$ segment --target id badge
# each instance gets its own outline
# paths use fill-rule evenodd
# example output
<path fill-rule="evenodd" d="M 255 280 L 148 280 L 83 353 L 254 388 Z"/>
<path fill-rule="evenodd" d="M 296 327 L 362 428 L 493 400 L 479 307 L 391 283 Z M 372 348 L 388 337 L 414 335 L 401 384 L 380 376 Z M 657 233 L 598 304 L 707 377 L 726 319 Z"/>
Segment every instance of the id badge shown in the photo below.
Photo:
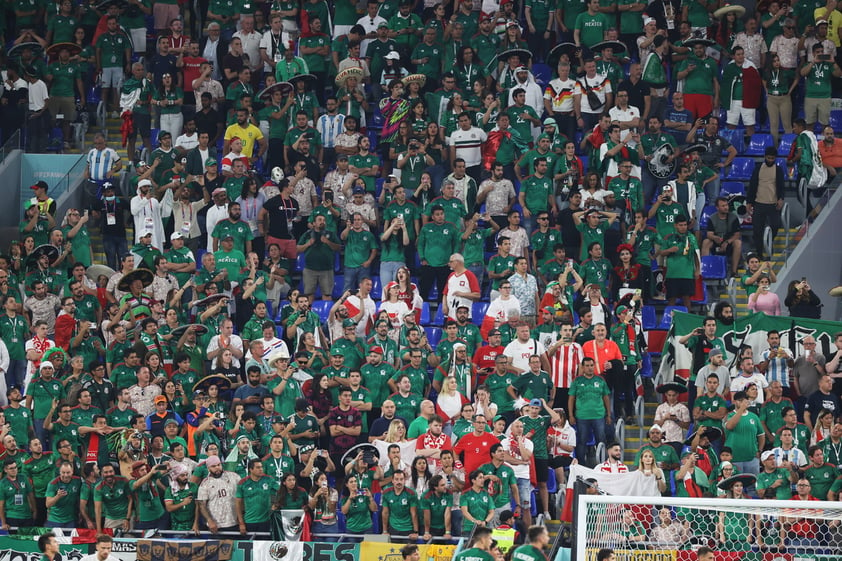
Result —
<path fill-rule="evenodd" d="M 668 19 L 666 23 L 667 23 L 667 29 L 670 30 L 674 30 L 675 28 L 675 23 L 673 19 Z"/>
<path fill-rule="evenodd" d="M 258 230 L 258 224 L 256 219 L 252 219 L 247 221 L 248 226 L 252 232 L 257 232 Z"/>
<path fill-rule="evenodd" d="M 293 234 L 292 233 L 294 229 L 294 222 L 291 220 L 287 220 L 287 229 L 289 234 Z"/>
<path fill-rule="evenodd" d="M 14 497 L 14 505 L 17 506 L 22 506 L 24 503 L 24 498 L 23 494 L 15 494 Z"/>
<path fill-rule="evenodd" d="M 152 230 L 154 229 L 154 223 L 152 217 L 146 217 L 144 220 L 144 224 L 147 229 Z"/>
<path fill-rule="evenodd" d="M 274 62 L 277 63 L 281 61 L 282 59 L 282 55 L 281 57 L 280 53 L 276 52 L 274 56 Z"/>
<path fill-rule="evenodd" d="M 184 221 L 181 227 L 181 231 L 182 235 L 186 236 L 189 234 L 191 227 L 191 222 L 189 221 Z"/>
<path fill-rule="evenodd" d="M 116 217 L 115 213 L 108 212 L 106 218 L 106 224 L 110 226 L 112 226 L 116 225 Z"/>

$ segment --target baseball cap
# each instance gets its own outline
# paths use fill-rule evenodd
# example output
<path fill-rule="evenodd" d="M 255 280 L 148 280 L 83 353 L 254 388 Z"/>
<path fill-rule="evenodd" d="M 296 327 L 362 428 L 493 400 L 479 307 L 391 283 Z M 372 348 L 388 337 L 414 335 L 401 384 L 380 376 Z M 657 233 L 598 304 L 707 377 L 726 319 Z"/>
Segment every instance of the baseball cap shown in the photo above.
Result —
<path fill-rule="evenodd" d="M 165 426 L 170 425 L 178 425 L 178 421 L 176 419 L 172 418 L 168 419 L 167 419 L 164 424 Z"/>
<path fill-rule="evenodd" d="M 44 361 L 40 363 L 39 370 L 41 370 L 45 368 L 46 367 L 54 368 L 54 365 L 49 361 Z"/>
<path fill-rule="evenodd" d="M 365 194 L 365 189 L 359 186 L 357 186 L 353 188 L 352 194 Z"/>
<path fill-rule="evenodd" d="M 648 432 L 650 432 L 654 430 L 658 430 L 659 432 L 663 432 L 663 431 L 662 427 L 658 424 L 653 424 L 650 428 Z"/>
<path fill-rule="evenodd" d="M 374 346 L 369 349 L 369 353 L 373 353 L 383 355 L 384 353 L 383 349 L 379 346 Z"/>
<path fill-rule="evenodd" d="M 388 60 L 399 60 L 400 58 L 400 54 L 395 51 L 390 51 L 384 58 Z"/>
<path fill-rule="evenodd" d="M 220 241 L 233 240 L 233 235 L 229 234 L 226 234 L 221 237 Z"/>
<path fill-rule="evenodd" d="M 170 137 L 172 136 L 170 132 L 166 130 L 161 130 L 158 134 L 158 140 L 160 140 L 168 136 Z"/>
<path fill-rule="evenodd" d="M 162 403 L 167 403 L 167 399 L 166 397 L 162 395 L 158 395 L 153 400 L 155 404 Z"/>
<path fill-rule="evenodd" d="M 178 239 L 183 239 L 183 236 L 181 232 L 177 231 L 176 231 L 171 234 L 170 239 L 172 241 Z"/>
<path fill-rule="evenodd" d="M 761 455 L 761 461 L 765 461 L 770 458 L 774 458 L 774 452 L 770 450 L 766 450 L 768 451 L 764 451 Z"/>
<path fill-rule="evenodd" d="M 384 27 L 388 28 L 388 23 L 384 21 L 382 21 L 378 24 L 377 29 L 379 29 Z"/>
<path fill-rule="evenodd" d="M 337 347 L 335 347 L 330 350 L 330 356 L 344 356 L 342 352 L 342 350 Z"/>
<path fill-rule="evenodd" d="M 515 69 L 516 74 L 518 72 L 528 72 L 528 68 L 524 66 L 520 66 Z"/>
<path fill-rule="evenodd" d="M 499 329 L 492 329 L 488 332 L 488 336 L 501 335 L 501 333 Z"/>
<path fill-rule="evenodd" d="M 710 359 L 716 356 L 721 355 L 723 354 L 721 350 L 718 348 L 714 348 L 709 351 L 709 356 L 708 354 L 709 359 Z"/>
<path fill-rule="evenodd" d="M 530 406 L 536 406 L 541 407 L 543 404 L 541 400 L 536 398 L 534 399 L 532 399 L 529 403 Z"/>
<path fill-rule="evenodd" d="M 140 238 L 144 238 L 150 236 L 152 236 L 153 233 L 152 230 L 146 230 L 142 231 L 140 235 Z"/>
<path fill-rule="evenodd" d="M 207 158 L 204 163 L 205 167 L 213 166 L 217 165 L 217 160 L 213 158 Z"/>
<path fill-rule="evenodd" d="M 348 319 L 343 320 L 342 325 L 343 328 L 350 327 L 354 327 L 356 326 L 356 322 L 350 318 Z"/>

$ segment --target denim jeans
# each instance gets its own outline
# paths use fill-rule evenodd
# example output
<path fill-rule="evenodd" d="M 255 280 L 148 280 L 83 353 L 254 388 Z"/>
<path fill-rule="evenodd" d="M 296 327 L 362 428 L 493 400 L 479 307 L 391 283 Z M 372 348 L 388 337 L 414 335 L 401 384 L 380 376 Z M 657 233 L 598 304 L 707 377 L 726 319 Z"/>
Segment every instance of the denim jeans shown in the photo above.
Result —
<path fill-rule="evenodd" d="M 735 468 L 739 470 L 739 473 L 746 473 L 756 475 L 760 472 L 760 463 L 758 458 L 754 458 L 749 461 L 741 462 L 731 461 Z"/>
<path fill-rule="evenodd" d="M 585 464 L 587 460 L 587 444 L 593 434 L 596 443 L 604 442 L 606 437 L 606 428 L 604 417 L 596 419 L 576 419 L 577 423 L 576 427 L 577 437 L 576 455 L 580 463 Z"/>
<path fill-rule="evenodd" d="M 480 292 L 482 292 L 482 286 L 486 269 L 483 263 L 476 264 L 470 265 L 466 268 L 474 274 L 477 280 L 478 284 L 480 288 Z M 480 322 L 483 318 L 478 318 Z"/>
<path fill-rule="evenodd" d="M 360 280 L 365 277 L 370 277 L 370 267 L 346 267 L 344 271 L 344 284 L 343 291 L 351 290 L 358 288 Z"/>
<path fill-rule="evenodd" d="M 19 360 L 11 360 L 6 374 L 6 387 L 7 389 L 13 385 L 15 385 L 21 388 L 23 387 L 26 375 L 27 361 L 18 359 Z"/>
<path fill-rule="evenodd" d="M 106 257 L 107 265 L 113 269 L 118 270 L 121 257 L 128 253 L 127 241 L 125 237 L 117 236 L 103 236 L 102 240 Z"/>
<path fill-rule="evenodd" d="M 397 272 L 400 268 L 406 266 L 405 262 L 397 261 L 381 261 L 380 266 L 380 271 L 379 273 L 381 282 L 381 286 L 385 288 L 388 283 L 395 280 Z"/>

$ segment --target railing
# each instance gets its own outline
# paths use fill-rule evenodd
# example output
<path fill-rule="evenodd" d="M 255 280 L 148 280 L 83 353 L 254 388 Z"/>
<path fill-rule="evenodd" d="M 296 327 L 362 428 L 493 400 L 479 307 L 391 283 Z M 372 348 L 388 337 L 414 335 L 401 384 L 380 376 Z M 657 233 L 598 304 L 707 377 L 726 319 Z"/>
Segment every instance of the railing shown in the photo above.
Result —
<path fill-rule="evenodd" d="M 20 129 L 17 129 L 6 141 L 0 149 L 0 164 L 5 160 L 7 156 L 11 151 L 21 149 L 21 134 Z"/>
<path fill-rule="evenodd" d="M 87 165 L 86 158 L 81 154 L 78 161 L 74 165 L 55 185 L 50 188 L 50 197 L 57 200 L 60 197 L 82 178 Z"/>

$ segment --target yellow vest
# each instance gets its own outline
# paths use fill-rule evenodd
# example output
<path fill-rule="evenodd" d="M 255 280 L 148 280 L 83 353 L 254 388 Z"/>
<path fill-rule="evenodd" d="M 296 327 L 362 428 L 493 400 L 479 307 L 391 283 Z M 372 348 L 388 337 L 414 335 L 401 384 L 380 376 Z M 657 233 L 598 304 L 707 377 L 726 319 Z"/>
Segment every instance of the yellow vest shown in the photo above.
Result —
<path fill-rule="evenodd" d="M 515 537 L 517 532 L 514 528 L 502 529 L 504 528 L 495 528 L 492 533 L 493 539 L 497 541 L 499 547 L 502 553 L 505 553 L 514 546 Z"/>

